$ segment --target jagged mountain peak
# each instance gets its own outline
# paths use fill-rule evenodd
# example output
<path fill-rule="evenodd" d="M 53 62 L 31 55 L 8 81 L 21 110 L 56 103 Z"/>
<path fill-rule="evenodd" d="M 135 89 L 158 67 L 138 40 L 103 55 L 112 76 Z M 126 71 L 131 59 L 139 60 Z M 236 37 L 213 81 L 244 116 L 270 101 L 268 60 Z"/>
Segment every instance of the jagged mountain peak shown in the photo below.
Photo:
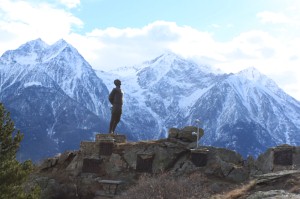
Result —
<path fill-rule="evenodd" d="M 163 69 L 159 67 L 163 67 L 164 70 L 168 70 L 170 69 L 169 66 L 171 66 L 174 61 L 185 61 L 185 59 L 174 53 L 170 51 L 166 51 L 162 54 L 161 54 L 153 59 L 151 60 L 149 60 L 137 65 L 126 66 L 122 66 L 112 70 L 108 71 L 108 73 L 120 75 L 118 76 L 129 76 L 136 75 L 136 73 L 140 73 L 141 71 L 145 71 L 151 69 L 149 68 L 155 69 L 159 69 L 157 70 Z M 99 73 L 101 73 L 101 71 L 96 71 Z"/>
<path fill-rule="evenodd" d="M 33 40 L 21 45 L 20 47 L 15 50 L 10 50 L 5 52 L 2 56 L 2 61 L 9 62 L 13 61 L 18 63 L 21 65 L 33 65 L 50 60 L 55 57 L 59 56 L 62 52 L 66 52 L 69 54 L 74 54 L 74 57 L 82 57 L 77 50 L 63 39 L 58 40 L 58 41 L 51 45 L 49 45 L 42 40 L 43 39 L 38 38 L 38 39 Z M 66 55 L 62 55 L 63 57 Z"/>
<path fill-rule="evenodd" d="M 64 46 L 69 45 L 71 45 L 63 39 L 60 39 L 53 44 L 55 45 L 66 45 Z"/>
<path fill-rule="evenodd" d="M 171 64 L 177 61 L 177 62 L 181 62 L 188 61 L 186 60 L 182 57 L 180 55 L 173 53 L 175 52 L 169 51 L 165 51 L 165 52 L 152 60 L 145 62 L 143 63 L 146 65 L 161 64 L 168 65 L 166 64 Z"/>
<path fill-rule="evenodd" d="M 144 62 L 144 69 L 142 70 L 153 70 L 157 71 L 158 74 L 165 74 L 170 71 L 182 71 L 189 70 L 195 68 L 199 68 L 199 66 L 197 64 L 190 60 L 185 59 L 182 57 L 170 51 L 167 51 L 163 54 L 150 61 L 146 62 Z"/>
<path fill-rule="evenodd" d="M 283 96 L 283 92 L 275 82 L 271 79 L 262 73 L 257 69 L 254 67 L 249 67 L 237 73 L 237 76 L 241 77 L 250 81 L 256 85 L 258 87 L 263 87 L 266 91 L 266 89 L 271 91 L 272 92 L 278 94 L 276 95 L 281 95 L 281 97 Z"/>
<path fill-rule="evenodd" d="M 71 49 L 72 51 L 77 53 L 79 54 L 76 48 L 73 47 L 73 46 L 63 39 L 61 39 L 59 40 L 52 45 L 51 46 L 52 49 L 55 49 L 59 51 L 62 51 L 67 48 Z"/>
<path fill-rule="evenodd" d="M 191 60 L 182 58 L 182 57 L 172 52 L 168 51 L 160 56 L 148 62 L 145 62 L 143 68 L 137 73 L 138 79 L 139 84 L 143 87 L 149 87 L 160 84 L 170 84 L 174 85 L 186 83 L 189 85 L 191 85 L 197 82 L 201 81 L 201 77 L 208 75 L 212 72 L 208 66 L 200 65 Z"/>
<path fill-rule="evenodd" d="M 244 77 L 250 80 L 256 81 L 268 78 L 257 69 L 254 67 L 249 67 L 243 70 L 238 73 L 239 75 Z"/>
<path fill-rule="evenodd" d="M 42 50 L 50 46 L 46 43 L 40 38 L 37 39 L 33 40 L 32 40 L 20 46 L 19 49 L 28 48 L 26 49 L 30 48 L 34 50 Z"/>
<path fill-rule="evenodd" d="M 67 52 L 71 52 L 77 55 L 77 56 L 81 56 L 77 50 L 76 48 L 75 48 L 70 44 L 63 39 L 61 39 L 59 40 L 50 46 L 49 47 L 47 50 L 48 52 L 49 53 L 53 55 L 57 55 L 63 52 L 63 51 Z"/>
<path fill-rule="evenodd" d="M 49 45 L 39 38 L 34 40 L 33 40 L 26 43 L 22 45 L 18 48 L 15 50 L 9 50 L 4 53 L 1 57 L 1 61 L 9 63 L 12 62 L 22 64 L 30 65 L 39 59 L 39 54 L 49 47 Z"/>
<path fill-rule="evenodd" d="M 181 60 L 179 61 L 184 61 L 185 59 L 179 55 L 171 51 L 165 51 L 160 57 L 159 55 L 159 59 L 162 60 L 162 59 L 166 61 L 173 62 L 177 60 L 177 61 Z"/>

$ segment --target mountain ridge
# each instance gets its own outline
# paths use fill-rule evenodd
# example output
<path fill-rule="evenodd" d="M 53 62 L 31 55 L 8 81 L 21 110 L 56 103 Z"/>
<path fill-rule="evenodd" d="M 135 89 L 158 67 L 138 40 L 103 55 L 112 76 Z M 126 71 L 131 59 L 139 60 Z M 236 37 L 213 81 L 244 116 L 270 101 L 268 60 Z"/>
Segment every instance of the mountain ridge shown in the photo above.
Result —
<path fill-rule="evenodd" d="M 25 145 L 32 148 L 27 154 L 29 158 L 39 139 L 46 145 L 56 150 L 46 150 L 36 158 L 50 156 L 63 150 L 77 148 L 81 140 L 92 140 L 95 133 L 107 133 L 110 114 L 108 96 L 110 90 L 114 87 L 113 80 L 117 78 L 121 79 L 124 92 L 124 103 L 121 121 L 117 128 L 117 132 L 125 134 L 129 140 L 153 140 L 167 137 L 169 128 L 196 125 L 195 120 L 200 118 L 202 127 L 205 131 L 201 144 L 224 147 L 238 151 L 244 156 L 257 155 L 270 147 L 284 143 L 295 145 L 300 145 L 300 102 L 289 96 L 270 79 L 254 68 L 249 68 L 234 74 L 216 73 L 205 65 L 200 65 L 169 52 L 151 60 L 138 65 L 123 67 L 117 70 L 108 72 L 94 70 L 75 48 L 62 39 L 51 45 L 47 45 L 42 40 L 38 39 L 24 44 L 17 49 L 5 52 L 0 59 L 0 99 L 7 106 L 21 131 L 25 128 L 26 140 Z"/>
<path fill-rule="evenodd" d="M 1 92 L 0 99 L 8 109 L 12 112 L 12 116 L 15 121 L 17 128 L 24 132 L 25 137 L 21 147 L 22 156 L 31 158 L 35 160 L 59 153 L 64 150 L 78 148 L 81 140 L 93 138 L 96 132 L 105 131 L 108 124 L 107 118 L 109 114 L 108 100 L 104 96 L 108 95 L 108 91 L 106 87 L 103 83 L 96 75 L 91 67 L 78 52 L 76 49 L 63 40 L 61 40 L 52 45 L 47 46 L 39 39 L 25 43 L 18 49 L 4 53 L 0 59 L 0 79 L 1 84 L 0 89 Z M 42 148 L 36 153 L 36 148 Z"/>
<path fill-rule="evenodd" d="M 296 110 L 299 110 L 299 102 L 286 94 L 277 86 L 275 82 L 252 67 L 243 70 L 235 74 L 214 74 L 209 71 L 203 71 L 199 72 L 195 71 L 193 63 L 186 60 L 183 62 L 177 61 L 177 66 L 171 65 L 179 58 L 169 53 L 146 62 L 134 72 L 131 79 L 137 79 L 138 81 L 131 81 L 124 77 L 124 90 L 128 84 L 136 91 L 129 94 L 138 93 L 135 97 L 145 104 L 139 106 L 148 107 L 155 115 L 159 115 L 162 122 L 167 127 L 191 125 L 195 125 L 195 119 L 201 119 L 203 127 L 207 132 L 207 135 L 203 137 L 203 143 L 209 145 L 214 145 L 236 149 L 237 146 L 232 146 L 225 142 L 231 142 L 236 143 L 238 139 L 243 139 L 243 142 L 247 142 L 247 137 L 252 137 L 257 145 L 259 149 L 253 149 L 254 153 L 247 151 L 242 152 L 243 156 L 250 155 L 256 155 L 269 147 L 282 143 L 299 144 L 296 140 L 299 136 L 299 115 Z M 244 134 L 233 135 L 234 138 L 226 138 L 222 141 L 222 136 L 225 137 L 230 129 L 235 127 L 238 129 L 243 129 L 251 135 Z M 163 73 L 157 76 L 157 72 L 153 72 L 158 61 L 160 63 L 159 67 L 163 67 L 164 63 L 172 64 L 165 68 Z M 167 136 L 167 128 L 164 129 L 159 127 L 158 131 L 164 130 L 164 135 Z M 119 78 L 123 78 L 121 73 L 117 71 L 115 76 Z M 97 73 L 100 78 L 104 79 L 104 82 L 108 83 L 102 75 Z M 253 136 L 246 128 L 253 129 Z M 176 67 L 182 69 L 181 71 L 175 71 Z M 165 89 L 168 93 L 167 94 L 160 92 Z M 172 115 L 173 117 L 165 117 L 162 115 Z M 239 150 L 243 148 L 242 143 L 240 143 Z M 255 146 L 251 146 L 248 150 L 252 150 Z M 272 113 L 268 117 L 268 110 Z M 167 61 L 161 59 L 166 57 Z M 202 68 L 196 66 L 197 70 Z M 187 75 L 180 76 L 186 72 Z M 178 118 L 174 119 L 174 114 Z M 291 118 L 289 123 L 287 118 Z M 274 130 L 276 135 L 272 135 Z M 241 125 L 245 127 L 238 127 Z"/>

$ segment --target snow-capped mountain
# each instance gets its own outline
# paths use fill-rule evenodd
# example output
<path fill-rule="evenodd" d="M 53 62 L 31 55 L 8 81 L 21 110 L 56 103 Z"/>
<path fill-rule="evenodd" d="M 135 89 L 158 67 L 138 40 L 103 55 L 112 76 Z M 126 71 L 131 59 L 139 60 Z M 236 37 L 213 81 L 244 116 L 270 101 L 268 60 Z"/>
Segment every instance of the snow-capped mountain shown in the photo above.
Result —
<path fill-rule="evenodd" d="M 154 130 L 148 132 L 143 134 L 138 133 L 139 139 L 155 139 L 161 136 L 165 136 L 169 127 L 177 127 L 181 128 L 188 125 L 196 125 L 194 120 L 201 119 L 201 126 L 205 131 L 205 135 L 201 141 L 201 144 L 225 147 L 236 150 L 245 156 L 250 155 L 257 155 L 269 147 L 284 143 L 295 145 L 300 145 L 300 103 L 285 93 L 270 79 L 252 67 L 235 74 L 216 74 L 206 66 L 200 66 L 188 60 L 182 58 L 172 53 L 167 53 L 151 61 L 146 62 L 140 66 L 124 67 L 111 72 L 110 77 L 116 77 L 121 79 L 125 93 L 125 101 L 124 122 L 136 129 L 142 129 L 150 126 Z M 96 73 L 107 84 L 113 81 L 102 72 Z"/>
<path fill-rule="evenodd" d="M 61 40 L 50 46 L 45 44 L 41 39 L 28 42 L 17 49 L 5 52 L 0 59 L 0 100 L 10 112 L 17 128 L 26 135 L 22 143 L 21 154 L 24 158 L 30 157 L 35 160 L 49 155 L 53 155 L 66 149 L 72 149 L 77 148 L 83 139 L 92 139 L 94 132 L 103 132 L 107 131 L 108 125 L 107 119 L 110 115 L 107 97 L 108 91 L 102 80 L 97 77 L 94 71 L 74 47 Z"/>
<path fill-rule="evenodd" d="M 37 160 L 69 149 L 78 149 L 80 141 L 93 139 L 95 133 L 102 132 L 107 133 L 110 116 L 108 98 L 109 93 L 114 86 L 113 81 L 117 78 L 121 79 L 124 93 L 123 115 L 116 131 L 127 135 L 127 140 L 148 140 L 166 137 L 168 129 L 172 127 L 181 128 L 188 125 L 195 125 L 195 119 L 201 119 L 201 127 L 206 131 L 199 144 L 210 145 L 231 148 L 246 156 L 250 154 L 256 155 L 271 146 L 285 143 L 295 145 L 300 145 L 300 103 L 285 93 L 270 79 L 252 67 L 235 74 L 229 74 L 215 73 L 209 66 L 202 66 L 169 52 L 141 65 L 122 67 L 110 72 L 94 71 L 76 49 L 63 40 L 59 41 L 52 45 L 48 45 L 38 38 L 25 44 L 18 49 L 5 52 L 0 58 L 0 100 L 10 112 L 17 128 L 21 130 L 25 135 L 19 158 Z"/>

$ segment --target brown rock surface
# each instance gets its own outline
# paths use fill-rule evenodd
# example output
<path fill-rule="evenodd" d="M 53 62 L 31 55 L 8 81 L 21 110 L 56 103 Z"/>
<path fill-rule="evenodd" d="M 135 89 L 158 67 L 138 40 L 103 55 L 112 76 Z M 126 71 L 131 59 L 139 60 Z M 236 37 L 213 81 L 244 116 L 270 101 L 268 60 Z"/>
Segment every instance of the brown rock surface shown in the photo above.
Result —
<path fill-rule="evenodd" d="M 262 191 L 259 187 L 267 187 L 273 181 L 280 182 L 286 179 L 285 183 L 289 183 L 289 179 L 295 183 L 299 176 L 298 172 L 292 173 L 281 174 L 277 178 L 275 174 L 269 178 L 261 174 L 272 173 L 275 171 L 296 170 L 299 168 L 299 147 L 281 146 L 269 149 L 256 160 L 250 157 L 246 160 L 239 154 L 228 149 L 204 146 L 201 146 L 197 149 L 191 149 L 190 143 L 174 137 L 154 141 L 113 143 L 111 154 L 107 155 L 101 155 L 101 148 L 98 141 L 94 142 L 82 142 L 80 150 L 76 151 L 66 152 L 57 157 L 46 159 L 39 167 L 39 171 L 34 174 L 35 181 L 40 183 L 42 188 L 43 198 L 59 198 L 60 196 L 66 199 L 79 197 L 83 199 L 95 198 L 95 192 L 103 190 L 103 186 L 97 182 L 100 180 L 121 180 L 126 182 L 119 187 L 119 194 L 126 194 L 126 190 L 130 189 L 138 184 L 141 177 L 145 175 L 155 177 L 165 174 L 169 175 L 171 183 L 175 183 L 177 178 L 185 181 L 187 176 L 202 175 L 203 179 L 196 183 L 204 183 L 202 188 L 208 189 L 206 195 L 210 196 L 219 197 L 217 194 L 222 192 L 230 194 L 230 191 L 239 191 L 239 186 L 241 183 L 248 184 L 255 179 L 255 182 L 251 189 Z M 288 165 L 276 165 L 279 163 L 273 160 L 275 152 L 281 150 L 286 151 L 283 153 L 291 153 L 290 159 L 288 159 Z M 205 152 L 201 155 L 196 157 L 202 158 L 203 163 L 197 164 L 192 158 L 192 154 L 195 150 Z M 295 188 L 290 185 L 285 190 L 287 193 L 298 194 L 299 189 Z M 193 127 L 189 127 L 184 130 L 190 133 L 194 130 Z M 248 196 L 255 192 L 247 191 Z M 220 186 L 225 183 L 229 186 Z M 285 161 L 285 158 L 279 159 Z M 184 189 L 188 190 L 188 186 Z"/>

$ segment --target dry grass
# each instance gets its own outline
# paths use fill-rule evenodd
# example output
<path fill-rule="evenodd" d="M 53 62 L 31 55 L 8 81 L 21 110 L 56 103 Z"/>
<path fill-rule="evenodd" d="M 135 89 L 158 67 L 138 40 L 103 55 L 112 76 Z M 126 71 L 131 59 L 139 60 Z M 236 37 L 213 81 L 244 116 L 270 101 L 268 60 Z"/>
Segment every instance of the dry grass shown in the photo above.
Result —
<path fill-rule="evenodd" d="M 175 199 L 202 199 L 209 198 L 215 192 L 211 189 L 212 181 L 209 180 L 206 175 L 202 173 L 193 173 L 186 176 L 174 177 L 169 173 L 165 173 L 157 176 L 142 175 L 139 179 L 136 185 L 131 187 L 125 192 L 121 195 L 116 198 L 121 199 Z M 224 188 L 220 188 L 220 191 L 226 187 L 224 184 Z M 220 182 L 220 187 L 222 186 Z"/>
<path fill-rule="evenodd" d="M 257 184 L 256 180 L 249 181 L 247 184 L 234 188 L 231 190 L 221 195 L 219 194 L 212 197 L 211 199 L 243 199 L 254 193 L 258 191 L 280 190 L 286 190 L 287 192 L 296 194 L 300 194 L 300 174 L 295 174 L 297 175 L 291 175 L 283 176 L 279 178 L 267 180 L 263 183 L 261 183 Z"/>
<path fill-rule="evenodd" d="M 246 184 L 239 188 L 235 189 L 232 190 L 224 194 L 220 195 L 219 194 L 212 197 L 211 199 L 236 199 L 241 197 L 245 195 L 252 189 L 256 186 L 256 182 L 257 181 L 253 180 L 251 181 L 247 184 Z"/>
<path fill-rule="evenodd" d="M 289 192 L 297 194 L 300 194 L 300 176 L 298 176 L 292 179 L 287 180 L 286 184 L 290 184 L 289 185 L 291 188 L 290 187 Z"/>

